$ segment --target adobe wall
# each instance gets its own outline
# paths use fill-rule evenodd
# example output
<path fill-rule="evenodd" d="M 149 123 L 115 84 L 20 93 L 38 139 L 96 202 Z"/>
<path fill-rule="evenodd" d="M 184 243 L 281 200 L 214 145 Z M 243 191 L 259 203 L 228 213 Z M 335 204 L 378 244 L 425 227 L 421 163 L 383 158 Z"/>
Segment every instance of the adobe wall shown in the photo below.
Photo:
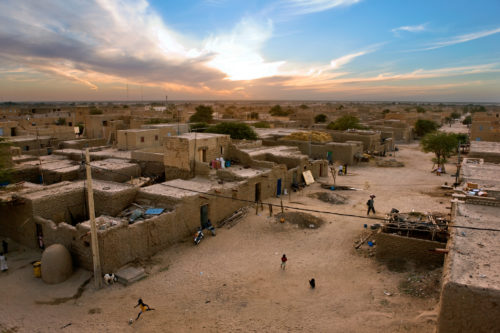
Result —
<path fill-rule="evenodd" d="M 349 132 L 343 131 L 328 131 L 331 135 L 334 142 L 358 141 L 363 142 L 363 147 L 364 151 L 371 150 L 377 150 L 378 145 L 380 145 L 381 140 L 380 133 L 377 132 L 369 133 Z"/>
<path fill-rule="evenodd" d="M 15 183 L 19 182 L 24 181 L 35 183 L 39 183 L 40 181 L 40 171 L 38 166 L 32 165 L 16 165 L 13 170 L 12 174 L 11 175 L 11 183 Z"/>
<path fill-rule="evenodd" d="M 469 158 L 480 158 L 484 160 L 484 162 L 500 164 L 500 152 L 493 152 L 475 151 L 471 150 L 468 155 Z"/>
<path fill-rule="evenodd" d="M 443 265 L 444 258 L 444 254 L 432 252 L 430 251 L 436 248 L 445 248 L 446 244 L 438 242 L 390 234 L 379 231 L 375 236 L 377 246 L 376 251 L 376 259 L 383 262 L 389 262 L 394 260 L 399 261 L 399 260 L 410 261 L 420 266 L 431 267 L 438 267 Z"/>
<path fill-rule="evenodd" d="M 450 281 L 446 273 L 443 273 L 443 285 L 441 295 L 440 310 L 437 325 L 437 333 L 443 333 L 466 332 L 482 332 L 486 333 L 493 332 L 499 332 L 500 324 L 500 291 L 455 283 Z"/>
<path fill-rule="evenodd" d="M 122 163 L 116 162 L 118 163 L 111 162 L 103 164 L 98 161 L 92 161 L 91 164 L 92 174 L 92 178 L 94 179 L 117 182 L 126 182 L 133 178 L 141 176 L 141 170 L 139 165 L 122 161 Z M 81 170 L 82 178 L 85 171 Z M 104 162 L 105 160 L 101 161 Z"/>

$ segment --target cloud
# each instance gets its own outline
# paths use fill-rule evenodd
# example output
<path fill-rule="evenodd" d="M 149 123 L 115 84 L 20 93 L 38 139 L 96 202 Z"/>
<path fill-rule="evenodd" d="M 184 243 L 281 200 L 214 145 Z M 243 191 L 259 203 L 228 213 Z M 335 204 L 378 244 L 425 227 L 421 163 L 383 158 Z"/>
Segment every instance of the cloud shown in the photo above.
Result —
<path fill-rule="evenodd" d="M 481 38 L 489 36 L 495 34 L 500 33 L 500 27 L 495 29 L 476 32 L 462 35 L 452 37 L 452 38 L 446 41 L 436 42 L 430 45 L 429 47 L 421 49 L 419 50 L 431 50 L 449 46 L 457 44 L 463 43 Z"/>
<path fill-rule="evenodd" d="M 336 59 L 334 59 L 330 62 L 330 66 L 333 68 L 339 68 L 350 62 L 357 57 L 364 55 L 369 52 L 367 51 L 362 51 L 355 53 L 346 55 Z"/>
<path fill-rule="evenodd" d="M 426 30 L 426 27 L 427 23 L 425 23 L 423 24 L 411 26 L 402 26 L 391 30 L 393 33 L 397 35 L 400 31 L 413 32 L 421 32 Z"/>
<path fill-rule="evenodd" d="M 92 89 L 96 89 L 100 81 L 109 81 L 112 77 L 117 83 L 125 81 L 146 84 L 187 86 L 202 90 L 212 81 L 222 80 L 225 75 L 217 70 L 206 66 L 209 57 L 184 46 L 179 36 L 165 25 L 159 16 L 150 9 L 146 1 L 133 1 L 97 0 L 91 5 L 85 2 L 71 1 L 65 3 L 54 0 L 43 4 L 36 2 L 28 4 L 17 1 L 5 1 L 0 3 L 0 18 L 4 24 L 0 33 L 0 61 L 13 63 L 46 73 L 50 73 L 82 84 Z M 92 77 L 95 81 L 90 81 L 87 77 Z"/>
<path fill-rule="evenodd" d="M 345 6 L 349 6 L 360 2 L 362 0 L 291 0 L 287 1 L 283 1 L 281 6 L 285 7 L 285 11 L 290 15 L 302 15 L 314 13 L 329 10 L 335 7 Z"/>
<path fill-rule="evenodd" d="M 212 36 L 205 41 L 203 53 L 213 54 L 213 58 L 206 64 L 227 74 L 229 80 L 249 80 L 277 75 L 280 67 L 284 64 L 284 61 L 266 62 L 259 52 L 265 43 L 272 35 L 273 28 L 272 21 L 258 22 L 249 18 L 243 18 L 229 34 L 224 34 L 216 36 Z"/>

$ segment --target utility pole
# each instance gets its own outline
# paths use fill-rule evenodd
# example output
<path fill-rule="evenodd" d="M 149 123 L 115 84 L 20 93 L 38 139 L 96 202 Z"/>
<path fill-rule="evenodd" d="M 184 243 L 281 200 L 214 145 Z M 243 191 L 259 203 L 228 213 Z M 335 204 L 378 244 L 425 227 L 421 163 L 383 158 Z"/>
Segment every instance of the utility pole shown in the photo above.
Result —
<path fill-rule="evenodd" d="M 93 193 L 91 172 L 89 150 L 87 147 L 86 152 L 86 172 L 87 180 L 88 202 L 89 213 L 91 229 L 91 238 L 92 252 L 94 272 L 95 288 L 100 290 L 101 286 L 101 270 L 99 250 L 97 231 L 96 227 L 95 218 L 94 200 Z"/>

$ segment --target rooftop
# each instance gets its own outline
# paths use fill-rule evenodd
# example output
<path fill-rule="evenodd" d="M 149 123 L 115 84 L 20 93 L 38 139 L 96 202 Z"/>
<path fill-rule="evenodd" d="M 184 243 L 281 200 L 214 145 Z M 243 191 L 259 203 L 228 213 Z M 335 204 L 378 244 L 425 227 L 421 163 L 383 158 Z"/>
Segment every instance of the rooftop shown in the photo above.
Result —
<path fill-rule="evenodd" d="M 479 230 L 452 228 L 451 230 L 452 238 L 449 255 L 451 260 L 449 260 L 450 266 L 450 280 L 454 282 L 475 287 L 500 290 L 500 255 L 498 252 L 498 232 Z M 455 225 L 459 225 L 484 228 L 500 228 L 500 208 L 497 207 L 459 203 L 458 208 L 458 214 Z"/>
<path fill-rule="evenodd" d="M 204 139 L 220 137 L 226 137 L 229 135 L 222 134 L 206 133 L 202 133 L 193 132 L 189 133 L 185 133 L 178 136 L 176 137 L 188 139 L 189 140 L 200 139 Z"/>
<path fill-rule="evenodd" d="M 472 141 L 470 144 L 470 152 L 487 153 L 500 153 L 500 142 L 477 141 L 476 141 Z"/>
<path fill-rule="evenodd" d="M 465 181 L 479 184 L 480 186 L 487 187 L 500 187 L 500 164 L 489 163 L 475 164 L 468 163 L 464 163 L 462 166 L 462 174 Z"/>

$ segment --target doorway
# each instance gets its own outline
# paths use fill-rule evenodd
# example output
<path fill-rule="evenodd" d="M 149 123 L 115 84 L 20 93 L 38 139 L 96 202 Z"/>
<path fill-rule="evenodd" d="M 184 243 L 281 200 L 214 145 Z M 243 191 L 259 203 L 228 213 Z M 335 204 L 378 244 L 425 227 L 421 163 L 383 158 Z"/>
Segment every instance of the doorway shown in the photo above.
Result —
<path fill-rule="evenodd" d="M 257 202 L 261 201 L 261 183 L 256 183 L 255 186 L 255 202 Z"/>
<path fill-rule="evenodd" d="M 330 165 L 332 162 L 332 152 L 327 152 L 327 159 Z"/>
<path fill-rule="evenodd" d="M 208 204 L 205 204 L 200 206 L 200 223 L 202 228 L 207 225 L 208 219 Z"/>
<path fill-rule="evenodd" d="M 277 196 L 279 197 L 281 194 L 282 181 L 280 177 L 277 181 Z"/>

